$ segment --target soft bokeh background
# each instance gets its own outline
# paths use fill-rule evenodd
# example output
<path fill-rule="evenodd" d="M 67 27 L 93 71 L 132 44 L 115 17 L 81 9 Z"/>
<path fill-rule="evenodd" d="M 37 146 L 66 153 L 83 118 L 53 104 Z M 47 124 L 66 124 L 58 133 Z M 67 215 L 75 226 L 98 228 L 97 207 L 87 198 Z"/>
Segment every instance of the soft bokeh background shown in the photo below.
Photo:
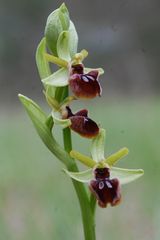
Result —
<path fill-rule="evenodd" d="M 159 205 L 160 199 L 159 183 L 160 179 L 160 160 L 159 156 L 160 150 L 160 80 L 160 69 L 159 65 L 160 59 L 160 1 L 154 0 L 133 1 L 129 0 L 73 1 L 65 0 L 79 35 L 79 50 L 85 48 L 90 52 L 85 64 L 91 67 L 102 67 L 106 70 L 102 80 L 103 92 L 102 98 L 74 105 L 75 109 L 84 106 L 90 110 L 91 117 L 101 123 L 103 127 L 107 129 L 106 154 L 109 154 L 126 145 L 130 150 L 129 156 L 118 164 L 123 167 L 144 168 L 145 174 L 143 178 L 123 188 L 123 203 L 115 208 L 97 209 L 97 239 L 126 240 L 135 240 L 139 239 L 150 240 L 160 240 L 160 209 Z M 80 212 L 75 193 L 70 180 L 61 170 L 63 166 L 56 160 L 41 142 L 24 110 L 18 101 L 17 94 L 22 93 L 34 99 L 48 111 L 42 93 L 42 88 L 37 71 L 34 58 L 36 47 L 43 34 L 46 19 L 50 12 L 59 6 L 63 2 L 50 0 L 43 1 L 33 0 L 0 0 L 0 147 L 0 239 L 7 240 L 22 240 L 83 239 L 82 227 L 80 219 Z M 73 133 L 74 143 L 74 148 L 88 154 L 90 142 Z M 57 140 L 62 137 L 57 129 Z"/>

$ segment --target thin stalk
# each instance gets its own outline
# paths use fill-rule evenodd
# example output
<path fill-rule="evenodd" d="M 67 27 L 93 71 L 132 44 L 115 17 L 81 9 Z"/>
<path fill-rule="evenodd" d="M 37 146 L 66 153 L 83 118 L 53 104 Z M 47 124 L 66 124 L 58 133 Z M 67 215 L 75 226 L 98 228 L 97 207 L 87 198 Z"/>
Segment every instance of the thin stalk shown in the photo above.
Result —
<path fill-rule="evenodd" d="M 90 200 L 84 184 L 74 180 L 72 180 L 74 186 L 79 202 L 81 210 L 81 213 L 83 225 L 85 240 L 96 240 L 95 231 L 94 212 L 93 214 L 92 209 L 90 204 Z M 68 151 L 68 153 L 72 150 L 72 146 L 71 133 L 69 128 L 67 128 L 63 130 L 63 135 L 64 147 L 67 153 Z M 67 168 L 68 168 L 69 171 L 78 172 L 79 170 L 75 161 L 72 161 L 72 164 L 68 164 Z M 64 98 L 66 98 L 68 95 L 68 90 L 67 88 L 63 97 Z"/>

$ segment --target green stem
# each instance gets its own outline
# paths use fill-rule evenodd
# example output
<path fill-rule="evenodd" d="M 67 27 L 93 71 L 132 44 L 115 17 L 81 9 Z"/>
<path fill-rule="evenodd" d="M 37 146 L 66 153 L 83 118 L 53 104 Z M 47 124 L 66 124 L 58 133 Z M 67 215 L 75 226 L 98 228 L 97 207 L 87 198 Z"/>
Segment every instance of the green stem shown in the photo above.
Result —
<path fill-rule="evenodd" d="M 65 128 L 64 130 L 63 128 L 63 137 L 65 152 L 66 150 L 69 154 L 72 149 L 71 133 L 71 132 L 69 128 Z"/>
<path fill-rule="evenodd" d="M 79 202 L 81 210 L 82 220 L 83 224 L 83 228 L 84 232 L 85 240 L 96 240 L 95 230 L 95 226 L 94 213 L 93 213 L 91 208 L 89 199 L 85 188 L 83 184 L 84 183 L 77 182 L 79 181 L 72 180 Z M 78 169 L 75 162 L 75 165 L 71 165 L 73 166 L 68 170 L 73 171 L 78 171 Z"/>
<path fill-rule="evenodd" d="M 96 205 L 97 200 L 96 200 L 95 196 L 91 193 L 90 200 L 90 205 L 93 215 L 95 215 Z"/>
<path fill-rule="evenodd" d="M 96 240 L 95 231 L 94 212 L 93 212 L 90 204 L 90 200 L 84 184 L 74 180 L 72 180 L 74 186 L 79 202 L 81 210 L 82 219 L 84 232 L 85 240 Z M 69 153 L 72 149 L 72 146 L 71 133 L 69 128 L 67 128 L 63 130 L 63 135 L 64 145 L 65 151 Z M 74 160 L 67 164 L 67 168 L 69 171 L 78 172 L 79 170 L 75 161 Z M 68 89 L 67 89 L 63 97 L 66 98 L 68 95 Z"/>

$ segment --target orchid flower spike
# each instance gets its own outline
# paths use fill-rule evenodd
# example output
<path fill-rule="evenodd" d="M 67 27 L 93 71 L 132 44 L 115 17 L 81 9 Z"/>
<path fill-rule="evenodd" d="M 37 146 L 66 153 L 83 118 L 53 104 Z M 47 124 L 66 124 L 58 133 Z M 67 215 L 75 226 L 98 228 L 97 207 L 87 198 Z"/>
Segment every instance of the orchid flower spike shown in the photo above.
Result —
<path fill-rule="evenodd" d="M 69 176 L 77 181 L 81 182 L 85 182 L 89 184 L 89 188 L 91 192 L 97 200 L 100 207 L 107 207 L 108 204 L 115 206 L 120 203 L 121 199 L 121 185 L 129 183 L 141 177 L 145 172 L 141 169 L 127 169 L 114 167 L 115 163 L 120 159 L 128 154 L 128 148 L 122 148 L 117 152 L 111 155 L 106 158 L 104 157 L 105 129 L 100 129 L 99 133 L 92 141 L 91 150 L 91 154 L 92 158 L 91 158 L 73 150 L 71 151 L 70 155 L 84 164 L 90 168 L 86 170 L 81 172 L 69 172 L 68 170 L 64 170 Z"/>

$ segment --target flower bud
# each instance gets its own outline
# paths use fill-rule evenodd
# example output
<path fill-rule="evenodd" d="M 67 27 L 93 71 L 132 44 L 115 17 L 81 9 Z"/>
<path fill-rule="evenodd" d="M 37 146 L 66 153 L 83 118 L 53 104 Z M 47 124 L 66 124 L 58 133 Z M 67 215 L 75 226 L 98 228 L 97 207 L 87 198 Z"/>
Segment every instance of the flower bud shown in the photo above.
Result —
<path fill-rule="evenodd" d="M 48 17 L 45 29 L 45 34 L 47 45 L 51 51 L 56 57 L 57 55 L 57 43 L 59 35 L 64 31 L 68 30 L 70 25 L 70 22 L 69 13 L 65 5 L 66 4 L 62 4 L 59 8 L 52 12 Z"/>

